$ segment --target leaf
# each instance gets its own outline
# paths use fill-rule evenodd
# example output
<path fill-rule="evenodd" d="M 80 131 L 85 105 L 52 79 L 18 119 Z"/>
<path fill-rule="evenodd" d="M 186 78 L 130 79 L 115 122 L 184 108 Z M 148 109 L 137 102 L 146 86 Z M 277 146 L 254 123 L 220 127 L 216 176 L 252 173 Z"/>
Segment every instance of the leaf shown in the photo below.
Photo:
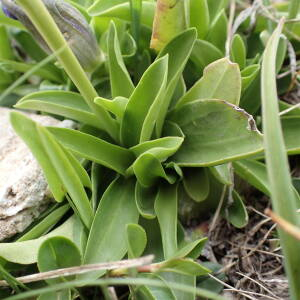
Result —
<path fill-rule="evenodd" d="M 168 285 L 163 278 L 156 274 L 139 274 L 139 277 L 145 278 L 154 278 L 161 281 L 165 283 L 165 287 L 155 287 L 150 285 L 139 287 L 137 291 L 137 295 L 139 300 L 176 300 L 176 298 L 173 293 L 171 289 Z"/>
<path fill-rule="evenodd" d="M 195 27 L 197 30 L 198 35 L 198 39 L 203 39 L 206 35 L 208 31 L 210 22 L 209 9 L 208 10 L 207 0 L 191 0 L 190 3 L 190 27 Z"/>
<path fill-rule="evenodd" d="M 130 150 L 135 154 L 136 158 L 145 153 L 150 153 L 153 155 L 161 162 L 165 161 L 166 159 L 176 153 L 177 151 L 180 147 L 183 142 L 184 139 L 180 137 L 166 137 L 158 139 L 149 141 L 141 143 L 135 146 L 130 148 Z"/>
<path fill-rule="evenodd" d="M 56 82 L 57 83 L 61 83 L 63 79 L 61 73 L 57 68 L 52 65 L 45 65 L 33 71 L 33 74 L 38 76 L 44 79 Z M 7 69 L 11 71 L 20 72 L 24 73 L 31 70 L 36 64 L 18 62 L 6 59 L 1 58 L 0 61 L 1 67 Z"/>
<path fill-rule="evenodd" d="M 145 249 L 147 242 L 147 238 L 145 230 L 140 225 L 136 224 L 127 224 L 126 228 L 127 238 L 128 257 L 131 258 L 135 258 L 140 257 L 143 253 Z"/>
<path fill-rule="evenodd" d="M 157 195 L 157 190 L 156 186 L 147 188 L 143 187 L 137 180 L 135 188 L 135 199 L 137 208 L 139 212 L 143 217 L 148 219 L 152 219 L 156 218 L 156 215 L 154 209 L 154 205 L 155 199 Z"/>
<path fill-rule="evenodd" d="M 49 231 L 65 214 L 70 208 L 71 207 L 67 204 L 64 205 L 56 209 L 47 216 L 44 218 L 36 225 L 30 230 L 23 235 L 16 241 L 18 242 L 30 240 L 38 238 L 44 234 L 44 233 Z"/>
<path fill-rule="evenodd" d="M 138 157 L 131 167 L 127 171 L 127 175 L 134 173 L 139 183 L 144 187 L 150 187 L 156 183 L 160 177 L 164 179 L 171 184 L 172 184 L 176 181 L 176 177 L 172 174 L 168 175 L 165 171 L 160 161 L 152 154 L 146 152 Z"/>
<path fill-rule="evenodd" d="M 134 160 L 133 154 L 128 150 L 119 146 L 112 144 L 88 134 L 73 130 L 69 129 L 52 127 L 48 127 L 48 129 L 62 144 L 67 149 L 71 151 L 76 154 L 105 166 L 118 172 L 119 173 L 124 174 L 126 170 Z"/>
<path fill-rule="evenodd" d="M 217 165 L 231 161 L 251 156 L 262 151 L 263 147 L 262 142 L 262 136 L 258 131 L 252 116 L 248 114 L 243 110 L 231 104 L 218 100 L 199 100 L 184 105 L 180 108 L 173 111 L 170 115 L 170 120 L 178 124 L 182 130 L 185 136 L 185 140 L 180 148 L 170 160 L 176 163 L 180 166 L 191 167 L 199 167 Z"/>
<path fill-rule="evenodd" d="M 74 232 L 73 231 L 73 227 L 74 217 L 70 218 L 61 225 L 49 233 L 37 239 L 33 239 L 33 240 L 9 243 L 0 243 L 0 257 L 1 257 L 10 262 L 21 264 L 32 264 L 37 262 L 38 249 L 42 243 L 46 240 L 51 237 L 58 236 L 62 236 L 68 238 L 72 240 Z"/>
<path fill-rule="evenodd" d="M 288 161 L 279 116 L 277 88 L 276 85 L 276 54 L 282 29 L 285 21 L 281 20 L 276 29 L 270 38 L 267 45 L 263 56 L 261 78 L 262 94 L 262 110 L 266 163 L 270 185 L 271 196 L 274 212 L 282 218 L 287 220 L 294 225 L 300 227 L 300 221 L 299 216 L 296 211 L 298 207 L 297 199 L 293 190 Z M 285 268 L 289 281 L 290 295 L 291 299 L 296 299 L 300 298 L 300 288 L 298 283 L 298 279 L 300 275 L 300 261 L 299 257 L 300 249 L 300 243 L 293 237 L 282 230 L 278 229 L 281 244 L 285 258 Z"/>
<path fill-rule="evenodd" d="M 196 276 L 192 276 L 180 274 L 173 272 L 163 272 L 165 273 L 160 273 L 161 277 L 163 277 L 171 288 L 176 298 L 176 299 L 185 300 L 195 300 L 195 293 L 187 293 L 187 292 L 175 289 L 172 288 L 172 283 L 182 284 L 187 285 L 191 287 L 196 287 Z"/>
<path fill-rule="evenodd" d="M 217 99 L 224 100 L 228 102 L 233 104 L 238 105 L 240 97 L 241 89 L 241 77 L 238 65 L 229 61 L 228 58 L 223 58 L 212 63 L 207 67 L 205 68 L 204 73 L 202 78 L 196 82 L 192 88 L 178 101 L 177 107 L 179 107 L 186 103 L 202 99 Z"/>
<path fill-rule="evenodd" d="M 110 0 L 105 1 L 101 0 L 96 2 L 88 9 L 88 13 L 92 16 L 98 16 L 110 18 L 117 18 L 129 22 L 131 21 L 131 16 L 130 5 L 129 1 L 122 1 L 123 3 L 117 0 L 113 2 Z M 155 7 L 155 2 L 149 1 L 143 1 L 143 4 L 141 16 L 141 24 L 150 28 L 152 27 L 154 17 Z"/>
<path fill-rule="evenodd" d="M 163 250 L 165 259 L 172 258 L 177 251 L 177 197 L 177 185 L 161 184 L 159 190 L 155 203 L 154 208 L 156 213 L 160 228 L 162 238 Z"/>
<path fill-rule="evenodd" d="M 71 300 L 71 291 L 70 289 L 66 289 L 58 292 L 51 292 L 39 295 L 40 296 L 36 299 L 38 300 Z"/>
<path fill-rule="evenodd" d="M 199 202 L 204 201 L 207 197 L 209 193 L 210 186 L 209 185 L 209 180 L 207 172 L 208 171 L 204 168 L 186 168 L 185 170 L 184 168 L 184 173 L 183 182 L 185 190 L 187 193 L 194 201 Z"/>
<path fill-rule="evenodd" d="M 61 91 L 41 91 L 43 92 L 38 92 L 27 95 L 18 102 L 15 107 L 22 109 L 37 110 L 58 115 L 75 120 L 79 122 L 93 126 L 97 128 L 102 129 L 98 119 L 94 113 L 90 109 L 80 94 L 71 92 Z"/>
<path fill-rule="evenodd" d="M 201 238 L 187 244 L 181 248 L 174 254 L 173 258 L 184 258 L 186 257 L 196 259 L 199 257 L 202 250 L 207 240 L 207 238 Z"/>
<path fill-rule="evenodd" d="M 282 129 L 283 131 L 284 140 L 287 150 L 288 154 L 299 154 L 300 152 L 300 143 L 299 132 L 300 118 L 297 116 L 285 116 L 281 118 Z"/>
<path fill-rule="evenodd" d="M 49 164 L 50 159 L 48 154 L 40 138 L 35 122 L 20 113 L 16 112 L 11 112 L 10 119 L 12 126 L 18 135 L 23 139 L 26 144 L 30 149 L 34 156 L 37 160 L 43 171 L 50 189 L 56 201 L 61 202 L 63 199 L 65 194 L 65 190 L 55 167 L 51 164 Z"/>
<path fill-rule="evenodd" d="M 182 258 L 181 259 L 177 258 L 178 259 L 171 259 L 163 263 L 161 269 L 159 269 L 159 272 L 173 272 L 185 275 L 200 276 L 210 273 L 210 270 L 193 261 L 192 259 Z"/>
<path fill-rule="evenodd" d="M 235 171 L 239 176 L 262 192 L 269 196 L 270 194 L 270 189 L 265 164 L 262 163 L 254 160 L 241 160 L 233 163 L 233 166 Z"/>
<path fill-rule="evenodd" d="M 107 110 L 114 114 L 119 122 L 121 122 L 122 119 L 125 111 L 126 106 L 128 102 L 128 98 L 122 97 L 117 97 L 112 100 L 106 99 L 101 97 L 97 97 L 96 99 L 95 97 L 95 103 L 103 107 Z"/>
<path fill-rule="evenodd" d="M 108 64 L 110 77 L 110 81 L 112 97 L 114 98 L 118 96 L 126 97 L 130 97 L 134 89 L 134 86 L 132 82 L 122 58 L 118 37 L 115 25 L 112 21 L 108 31 L 107 43 L 108 59 Z"/>
<path fill-rule="evenodd" d="M 167 112 L 175 90 L 184 68 L 193 48 L 194 43 L 196 39 L 196 34 L 197 34 L 195 29 L 188 29 L 177 36 L 172 40 L 162 49 L 157 58 L 158 59 L 168 54 L 169 55 L 168 66 L 168 77 L 167 82 L 166 93 L 162 104 L 160 110 L 156 126 L 156 137 L 160 137 L 164 123 Z"/>
<path fill-rule="evenodd" d="M 245 206 L 242 199 L 241 198 L 238 193 L 234 190 L 232 195 L 233 203 L 231 203 L 227 208 L 226 206 L 226 211 L 224 212 L 225 216 L 226 219 L 234 226 L 238 228 L 242 228 L 246 226 L 248 223 L 248 214 Z"/>
<path fill-rule="evenodd" d="M 126 179 L 119 177 L 108 187 L 103 196 L 98 207 L 89 235 L 83 263 L 87 264 L 104 262 L 108 262 L 121 259 L 127 253 L 126 238 L 126 224 L 137 223 L 139 215 L 135 204 L 134 197 L 135 181 L 132 179 Z M 83 279 L 92 278 L 97 278 L 103 274 L 103 271 L 89 273 L 80 275 L 79 278 Z"/>
<path fill-rule="evenodd" d="M 63 237 L 50 237 L 42 243 L 39 248 L 38 255 L 38 260 L 37 264 L 40 272 L 44 272 L 58 269 L 72 267 L 81 265 L 81 255 L 79 250 L 75 244 L 67 238 Z M 74 276 L 68 277 L 66 278 L 48 279 L 45 281 L 49 284 L 53 284 L 63 282 L 66 280 L 73 280 Z"/>
<path fill-rule="evenodd" d="M 255 65 L 250 65 L 241 71 L 242 81 L 242 91 L 245 91 L 250 85 L 253 81 L 258 75 L 260 70 L 260 65 L 258 64 L 253 64 Z"/>
<path fill-rule="evenodd" d="M 40 136 L 43 145 L 48 155 L 49 159 L 51 163 L 55 169 L 61 181 L 67 192 L 70 196 L 72 202 L 69 204 L 74 204 L 83 222 L 87 228 L 90 228 L 93 216 L 92 208 L 86 193 L 80 177 L 77 172 L 76 168 L 74 166 L 74 161 L 71 162 L 68 158 L 65 151 L 59 144 L 52 135 L 47 129 L 41 126 L 37 125 L 37 131 Z"/>
<path fill-rule="evenodd" d="M 152 64 L 143 75 L 139 83 L 135 89 L 129 100 L 125 110 L 121 125 L 121 138 L 122 144 L 130 147 L 150 139 L 154 128 L 161 105 L 162 98 L 164 97 L 167 77 L 168 56 L 164 56 Z"/>
<path fill-rule="evenodd" d="M 219 165 L 211 167 L 209 169 L 216 179 L 221 183 L 227 185 L 231 185 L 233 184 L 231 176 L 230 165 L 228 164 L 221 164 L 223 165 Z"/>
<path fill-rule="evenodd" d="M 235 34 L 232 40 L 231 47 L 231 60 L 234 62 L 239 64 L 240 68 L 240 69 L 244 69 L 244 68 L 246 64 L 246 48 L 243 40 L 239 34 Z"/>
<path fill-rule="evenodd" d="M 199 71 L 201 71 L 207 66 L 215 61 L 220 59 L 223 57 L 223 53 L 215 46 L 211 43 L 207 41 L 203 40 L 196 40 L 190 57 L 191 60 L 195 65 Z"/>
<path fill-rule="evenodd" d="M 221 50 L 223 54 L 225 50 L 225 44 L 227 36 L 227 32 L 228 22 L 226 14 L 224 10 L 222 10 L 215 19 L 211 25 L 210 29 L 207 35 L 206 40 L 212 43 L 213 44 L 220 50 Z"/>

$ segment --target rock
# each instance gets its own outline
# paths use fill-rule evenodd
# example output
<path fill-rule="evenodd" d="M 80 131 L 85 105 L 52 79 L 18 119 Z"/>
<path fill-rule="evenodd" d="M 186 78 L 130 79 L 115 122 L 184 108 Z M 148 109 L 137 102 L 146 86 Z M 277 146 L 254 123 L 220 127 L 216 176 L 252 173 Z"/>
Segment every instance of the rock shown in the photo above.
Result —
<path fill-rule="evenodd" d="M 15 133 L 10 124 L 9 117 L 10 109 L 4 108 L 0 108 L 0 241 L 23 231 L 44 211 L 52 200 L 51 194 L 47 187 L 47 183 L 37 162 L 26 145 Z M 56 126 L 68 128 L 74 128 L 75 123 L 68 120 L 60 121 L 48 116 L 32 114 L 26 114 L 30 117 L 44 126 Z"/>

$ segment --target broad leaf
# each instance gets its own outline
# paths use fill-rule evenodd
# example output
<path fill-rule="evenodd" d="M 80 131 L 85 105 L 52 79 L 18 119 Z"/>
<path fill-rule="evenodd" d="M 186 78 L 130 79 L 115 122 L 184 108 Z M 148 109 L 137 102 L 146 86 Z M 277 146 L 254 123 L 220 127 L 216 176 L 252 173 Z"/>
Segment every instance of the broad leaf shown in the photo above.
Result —
<path fill-rule="evenodd" d="M 281 119 L 282 128 L 283 132 L 284 140 L 288 153 L 289 154 L 299 154 L 300 152 L 300 140 L 299 135 L 300 117 L 296 116 L 286 116 Z"/>
<path fill-rule="evenodd" d="M 230 168 L 230 164 L 221 164 L 223 165 L 219 165 L 211 167 L 209 169 L 216 179 L 223 184 L 227 185 L 231 185 L 233 183 L 232 181 Z"/>
<path fill-rule="evenodd" d="M 51 237 L 58 236 L 62 236 L 68 238 L 72 240 L 74 234 L 73 228 L 74 218 L 72 217 L 66 221 L 61 225 L 51 232 L 37 239 L 25 241 L 10 243 L 0 243 L 0 257 L 1 257 L 10 262 L 21 264 L 32 264 L 37 262 L 38 249 L 42 243 L 46 240 Z"/>
<path fill-rule="evenodd" d="M 231 161 L 251 156 L 263 150 L 262 139 L 262 135 L 257 129 L 253 117 L 238 107 L 220 100 L 200 100 L 189 103 L 174 111 L 170 115 L 170 119 L 180 126 L 185 136 L 185 139 L 181 147 L 171 159 L 180 166 L 190 166 L 194 167 L 218 165 Z"/>
<path fill-rule="evenodd" d="M 245 91 L 250 85 L 253 81 L 258 75 L 260 70 L 260 66 L 259 64 L 255 64 L 253 65 L 247 66 L 246 68 L 241 71 L 242 81 L 242 91 Z"/>
<path fill-rule="evenodd" d="M 159 190 L 157 197 L 155 201 L 155 206 L 154 206 L 157 217 L 160 227 L 161 232 L 164 255 L 165 259 L 172 258 L 177 251 L 177 198 L 177 185 L 161 184 Z"/>
<path fill-rule="evenodd" d="M 184 68 L 193 48 L 197 34 L 195 29 L 188 29 L 177 36 L 166 45 L 159 54 L 158 57 L 159 59 L 167 54 L 169 55 L 168 66 L 168 75 L 166 91 L 165 97 L 160 110 L 156 127 L 156 136 L 159 137 L 161 136 L 162 129 L 169 106 L 173 95 Z"/>
<path fill-rule="evenodd" d="M 207 238 L 201 238 L 203 239 L 199 239 L 192 242 L 190 242 L 177 251 L 174 255 L 173 258 L 182 258 L 186 257 L 196 259 L 199 257 L 202 250 L 207 240 Z"/>
<path fill-rule="evenodd" d="M 208 196 L 210 187 L 209 186 L 209 180 L 207 172 L 207 171 L 209 171 L 204 168 L 186 168 L 185 167 L 184 172 L 183 182 L 185 190 L 187 193 L 194 201 L 199 202 L 204 201 L 207 197 Z"/>
<path fill-rule="evenodd" d="M 203 39 L 206 35 L 208 31 L 209 27 L 210 20 L 209 11 L 207 3 L 207 0 L 191 0 L 190 3 L 190 27 L 194 27 L 197 29 L 198 37 L 199 39 Z"/>
<path fill-rule="evenodd" d="M 246 226 L 248 222 L 248 214 L 245 206 L 239 194 L 234 190 L 232 196 L 233 203 L 229 204 L 224 213 L 226 219 L 234 226 L 238 228 L 242 228 Z"/>
<path fill-rule="evenodd" d="M 204 69 L 204 73 L 202 78 L 196 82 L 192 88 L 178 101 L 177 107 L 179 107 L 186 103 L 202 99 L 217 99 L 224 100 L 228 102 L 233 104 L 238 105 L 240 97 L 241 89 L 241 77 L 238 65 L 229 61 L 228 58 L 223 58 L 212 63 Z"/>
<path fill-rule="evenodd" d="M 164 57 L 154 62 L 145 72 L 130 98 L 126 106 L 121 125 L 121 140 L 123 144 L 129 147 L 150 139 L 161 107 L 161 103 L 164 97 L 167 79 L 168 56 L 164 56 Z"/>
<path fill-rule="evenodd" d="M 232 40 L 231 49 L 231 57 L 232 61 L 238 63 L 240 67 L 240 69 L 244 69 L 244 68 L 246 64 L 246 48 L 243 40 L 239 34 L 235 34 Z"/>
<path fill-rule="evenodd" d="M 136 183 L 135 190 L 135 199 L 137 208 L 140 214 L 145 218 L 150 219 L 154 219 L 156 216 L 154 209 L 154 205 L 157 194 L 157 189 L 155 186 L 146 188 L 144 187 L 137 181 Z"/>
<path fill-rule="evenodd" d="M 53 270 L 58 269 L 71 267 L 76 266 L 80 266 L 82 261 L 80 251 L 74 243 L 68 239 L 64 237 L 50 237 L 42 243 L 39 248 L 38 255 L 38 262 L 37 264 L 40 272 L 44 272 Z M 66 280 L 70 280 L 74 279 L 74 276 L 70 277 L 53 279 L 48 279 L 47 282 L 49 284 L 53 284 L 63 282 Z"/>
<path fill-rule="evenodd" d="M 41 126 L 37 125 L 37 131 L 41 139 L 43 145 L 46 150 L 48 156 L 51 163 L 55 169 L 62 183 L 70 197 L 71 202 L 70 205 L 74 204 L 79 215 L 86 227 L 90 228 L 93 216 L 93 211 L 83 185 L 80 177 L 77 172 L 78 170 L 74 165 L 74 160 L 70 161 L 66 152 L 61 145 L 57 142 L 52 134 L 45 128 Z"/>
<path fill-rule="evenodd" d="M 120 260 L 127 253 L 126 236 L 126 225 L 132 223 L 137 223 L 139 215 L 135 204 L 134 197 L 135 181 L 132 179 L 125 179 L 119 176 L 109 187 L 104 194 L 100 202 L 91 229 L 88 239 L 86 250 L 83 263 L 87 264 L 114 261 L 115 260 Z M 94 272 L 85 274 L 79 276 L 81 279 L 86 278 L 97 278 L 103 274 L 103 271 Z"/>
<path fill-rule="evenodd" d="M 112 144 L 88 134 L 73 130 L 69 129 L 62 128 L 48 127 L 48 129 L 66 148 L 70 150 L 74 153 L 81 156 L 105 166 L 118 172 L 119 173 L 124 174 L 126 169 L 130 166 L 134 159 L 134 155 L 128 150 L 119 146 Z"/>
<path fill-rule="evenodd" d="M 165 161 L 166 159 L 176 153 L 177 151 L 180 147 L 183 142 L 184 139 L 180 137 L 166 137 L 162 138 L 141 143 L 129 149 L 135 154 L 136 158 L 145 153 L 150 153 L 153 155 L 161 162 Z"/>
<path fill-rule="evenodd" d="M 22 109 L 37 110 L 49 113 L 58 115 L 75 120 L 79 122 L 93 126 L 102 129 L 99 122 L 97 117 L 91 110 L 84 100 L 80 94 L 71 92 L 61 91 L 45 91 L 41 92 L 38 92 L 27 95 L 20 100 L 15 107 Z"/>
<path fill-rule="evenodd" d="M 65 193 L 65 189 L 55 168 L 51 163 L 49 164 L 50 159 L 48 154 L 40 138 L 37 128 L 36 123 L 24 115 L 17 112 L 11 112 L 10 119 L 12 126 L 16 132 L 24 141 L 30 149 L 37 160 L 43 171 L 50 189 L 55 199 L 55 200 L 59 202 L 63 200 Z"/>
<path fill-rule="evenodd" d="M 223 57 L 223 53 L 215 46 L 211 43 L 207 41 L 203 40 L 196 40 L 190 57 L 191 60 L 195 65 L 199 71 L 201 71 L 207 66 L 211 63 L 222 58 Z"/>
<path fill-rule="evenodd" d="M 131 167 L 127 171 L 127 175 L 134 173 L 139 183 L 144 187 L 150 187 L 156 183 L 161 177 L 171 184 L 173 184 L 176 180 L 176 176 L 172 174 L 167 174 L 162 165 L 160 161 L 152 154 L 146 152 L 138 157 Z"/>
<path fill-rule="evenodd" d="M 127 242 L 128 254 L 129 258 L 135 258 L 140 257 L 143 253 L 145 249 L 147 242 L 147 238 L 145 230 L 140 225 L 136 224 L 128 224 L 126 228 L 127 238 Z"/>

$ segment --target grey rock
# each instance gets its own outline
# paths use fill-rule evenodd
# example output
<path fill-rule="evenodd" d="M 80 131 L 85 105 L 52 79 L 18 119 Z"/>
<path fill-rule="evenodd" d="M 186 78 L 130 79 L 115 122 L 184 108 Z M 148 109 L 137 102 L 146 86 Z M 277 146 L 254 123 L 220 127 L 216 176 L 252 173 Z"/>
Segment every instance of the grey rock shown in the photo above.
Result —
<path fill-rule="evenodd" d="M 37 162 L 26 145 L 16 134 L 10 124 L 9 117 L 10 109 L 4 108 L 0 108 L 0 240 L 6 239 L 18 233 L 22 232 L 44 211 L 52 200 L 52 198 L 42 171 Z M 32 114 L 26 114 L 30 117 L 44 126 L 55 126 L 69 128 L 75 128 L 75 123 L 68 120 L 60 121 L 48 116 Z"/>

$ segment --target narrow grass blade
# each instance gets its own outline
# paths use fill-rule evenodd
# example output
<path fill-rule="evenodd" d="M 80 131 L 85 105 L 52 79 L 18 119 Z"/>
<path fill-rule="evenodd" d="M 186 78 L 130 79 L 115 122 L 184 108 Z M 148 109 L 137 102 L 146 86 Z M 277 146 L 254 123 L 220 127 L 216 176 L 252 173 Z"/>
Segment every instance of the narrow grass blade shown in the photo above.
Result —
<path fill-rule="evenodd" d="M 297 208 L 295 195 L 293 191 L 290 173 L 279 116 L 278 100 L 276 82 L 276 53 L 284 21 L 282 19 L 278 26 L 269 40 L 263 57 L 261 82 L 262 88 L 262 105 L 263 119 L 264 139 L 267 169 L 269 178 L 272 202 L 275 213 L 281 217 L 288 220 L 296 226 L 300 226 L 300 219 L 296 212 Z M 289 281 L 290 293 L 291 299 L 296 300 L 300 299 L 300 288 L 299 284 L 300 272 L 300 242 L 290 235 L 279 229 L 279 234 L 282 248 L 285 258 L 285 266 Z"/>

